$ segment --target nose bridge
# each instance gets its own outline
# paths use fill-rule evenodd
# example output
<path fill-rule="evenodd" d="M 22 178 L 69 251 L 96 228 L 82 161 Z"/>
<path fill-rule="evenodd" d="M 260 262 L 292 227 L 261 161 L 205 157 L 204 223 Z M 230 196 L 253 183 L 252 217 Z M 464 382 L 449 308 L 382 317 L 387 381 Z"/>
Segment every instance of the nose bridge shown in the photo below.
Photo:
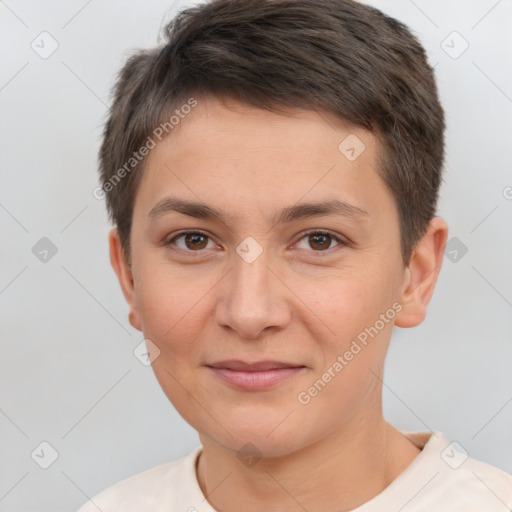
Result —
<path fill-rule="evenodd" d="M 223 289 L 223 296 L 217 312 L 217 320 L 221 325 L 228 326 L 238 332 L 242 337 L 255 338 L 265 329 L 269 327 L 283 326 L 289 318 L 289 314 L 283 288 L 268 267 L 271 263 L 268 251 L 264 250 L 258 243 L 259 249 L 251 239 L 237 246 L 237 254 L 233 254 L 233 268 L 230 273 Z"/>
<path fill-rule="evenodd" d="M 245 316 L 249 320 L 251 316 L 255 318 L 262 315 L 270 308 L 272 300 L 271 284 L 270 281 L 271 274 L 268 268 L 268 263 L 267 250 L 251 261 L 238 254 L 234 259 L 234 268 L 232 273 L 229 293 L 230 309 L 235 310 Z"/>
<path fill-rule="evenodd" d="M 245 300 L 250 299 L 260 301 L 269 291 L 269 277 L 270 272 L 268 268 L 268 251 L 265 251 L 251 261 L 238 254 L 234 259 L 233 283 L 235 288 L 233 291 L 240 295 L 240 299 Z M 243 250 L 239 247 L 239 251 Z M 254 306 L 259 305 L 255 303 Z"/>

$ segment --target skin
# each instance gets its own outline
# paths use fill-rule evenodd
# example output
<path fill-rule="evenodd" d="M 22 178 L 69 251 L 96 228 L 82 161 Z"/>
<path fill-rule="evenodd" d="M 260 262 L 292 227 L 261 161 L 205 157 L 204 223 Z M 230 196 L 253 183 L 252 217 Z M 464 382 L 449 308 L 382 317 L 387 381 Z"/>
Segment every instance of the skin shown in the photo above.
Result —
<path fill-rule="evenodd" d="M 422 323 L 441 268 L 448 229 L 442 218 L 433 218 L 407 266 L 401 261 L 398 212 L 394 199 L 377 172 L 378 141 L 370 132 L 341 122 L 328 112 L 292 109 L 281 115 L 234 102 L 204 97 L 179 126 L 150 152 L 136 196 L 131 237 L 131 266 L 127 263 L 115 228 L 109 236 L 111 261 L 130 309 L 130 323 L 161 350 L 152 367 L 162 388 L 183 418 L 198 431 L 203 448 L 196 470 L 199 484 L 214 509 L 229 512 L 239 510 L 242 496 L 245 511 L 297 511 L 301 506 L 311 512 L 329 509 L 351 510 L 381 493 L 420 453 L 410 440 L 383 419 L 381 396 L 384 360 L 394 325 L 408 328 Z M 229 359 L 252 361 L 273 360 L 297 363 L 307 368 L 274 388 L 258 391 L 240 390 L 225 383 L 204 364 Z M 297 394 L 308 389 L 350 346 L 359 333 L 371 325 L 397 301 L 403 309 L 306 405 L 299 403 Z M 369 216 L 358 220 L 334 215 L 313 216 L 274 226 L 271 216 L 286 205 L 337 198 L 367 211 Z M 148 218 L 151 208 L 168 195 L 203 203 L 223 211 L 228 221 L 196 218 L 175 211 Z M 352 163 L 337 148 L 349 134 L 355 134 L 367 147 Z M 263 253 L 250 264 L 236 253 L 237 246 L 249 235 L 262 247 Z M 252 467 L 245 466 L 236 454 L 248 441 L 257 447 L 263 457 Z M 330 238 L 316 242 L 303 232 L 312 228 L 328 230 L 351 243 L 345 246 Z M 183 237 L 166 246 L 180 230 L 199 230 L 210 238 L 200 239 L 200 247 Z"/>

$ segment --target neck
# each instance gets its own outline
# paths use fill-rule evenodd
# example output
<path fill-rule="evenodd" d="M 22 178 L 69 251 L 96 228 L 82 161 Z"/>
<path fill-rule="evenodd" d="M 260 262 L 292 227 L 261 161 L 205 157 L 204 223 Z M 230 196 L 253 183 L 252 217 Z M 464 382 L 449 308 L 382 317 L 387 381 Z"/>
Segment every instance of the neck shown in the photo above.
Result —
<path fill-rule="evenodd" d="M 239 510 L 242 497 L 244 512 L 259 512 L 263 510 L 273 510 L 281 512 L 296 512 L 299 506 L 310 512 L 332 509 L 342 512 L 352 510 L 379 494 L 412 462 L 420 451 L 402 434 L 384 420 L 380 409 L 372 418 L 355 417 L 341 429 L 331 433 L 315 443 L 281 457 L 263 457 L 251 468 L 244 467 L 237 458 L 237 454 L 225 449 L 206 436 L 200 436 L 203 448 L 197 467 L 198 482 L 204 495 L 215 509 L 230 512 Z"/>

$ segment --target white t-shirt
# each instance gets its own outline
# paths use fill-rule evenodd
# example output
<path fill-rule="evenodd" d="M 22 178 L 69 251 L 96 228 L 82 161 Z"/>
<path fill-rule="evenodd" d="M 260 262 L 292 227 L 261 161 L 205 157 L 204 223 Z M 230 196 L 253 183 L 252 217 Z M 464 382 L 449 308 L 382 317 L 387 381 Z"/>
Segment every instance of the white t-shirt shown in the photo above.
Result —
<path fill-rule="evenodd" d="M 512 510 L 512 476 L 495 467 L 468 457 L 463 448 L 457 443 L 450 443 L 441 432 L 422 432 L 416 433 L 402 432 L 423 451 L 383 492 L 351 512 L 506 512 Z M 134 512 L 216 512 L 205 498 L 197 481 L 195 466 L 202 447 L 200 446 L 182 458 L 153 468 L 123 480 L 106 489 L 81 507 L 78 512 Z M 244 510 L 242 500 L 239 509 Z"/>

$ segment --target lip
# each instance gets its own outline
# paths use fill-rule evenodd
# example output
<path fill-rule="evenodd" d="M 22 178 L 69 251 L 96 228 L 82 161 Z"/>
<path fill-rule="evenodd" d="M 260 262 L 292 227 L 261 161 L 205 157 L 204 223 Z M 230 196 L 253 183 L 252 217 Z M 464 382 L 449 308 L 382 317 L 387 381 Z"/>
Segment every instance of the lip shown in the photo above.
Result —
<path fill-rule="evenodd" d="M 307 368 L 303 365 L 274 361 L 264 361 L 249 363 L 237 360 L 230 360 L 213 363 L 206 366 L 221 379 L 231 385 L 241 389 L 250 390 L 261 390 L 273 387 L 291 378 Z"/>
<path fill-rule="evenodd" d="M 296 368 L 305 366 L 299 364 L 276 361 L 268 360 L 253 362 L 251 363 L 240 360 L 226 360 L 209 364 L 206 366 L 219 369 L 225 369 L 244 372 L 256 372 L 287 368 Z"/>

